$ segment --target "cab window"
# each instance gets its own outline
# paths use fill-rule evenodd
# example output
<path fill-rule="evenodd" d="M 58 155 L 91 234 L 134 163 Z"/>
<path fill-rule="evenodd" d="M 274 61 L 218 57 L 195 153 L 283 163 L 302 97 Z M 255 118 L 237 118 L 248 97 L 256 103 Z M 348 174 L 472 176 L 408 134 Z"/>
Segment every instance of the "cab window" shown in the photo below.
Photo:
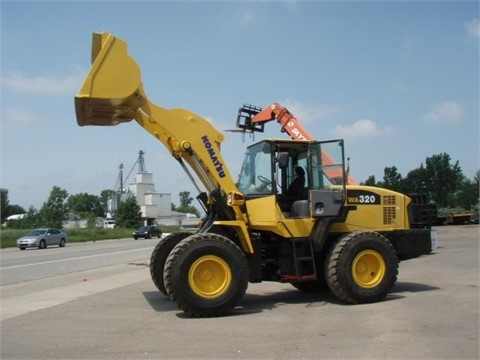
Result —
<path fill-rule="evenodd" d="M 269 143 L 263 142 L 250 146 L 247 150 L 237 184 L 239 190 L 247 196 L 250 195 L 259 196 L 270 195 L 273 193 L 272 170 L 271 147 Z"/>

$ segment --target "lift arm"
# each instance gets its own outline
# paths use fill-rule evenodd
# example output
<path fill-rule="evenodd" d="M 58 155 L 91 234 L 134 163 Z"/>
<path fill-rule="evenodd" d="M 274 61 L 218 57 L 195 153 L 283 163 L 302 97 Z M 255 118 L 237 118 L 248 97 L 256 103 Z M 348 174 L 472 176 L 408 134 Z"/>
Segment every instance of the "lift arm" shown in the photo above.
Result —
<path fill-rule="evenodd" d="M 239 191 L 220 152 L 221 144 L 224 140 L 224 135 L 213 127 L 207 120 L 192 112 L 182 109 L 166 109 L 156 105 L 148 99 L 142 85 L 141 74 L 138 64 L 127 52 L 127 43 L 109 33 L 94 33 L 92 45 L 92 67 L 75 99 L 75 105 L 77 121 L 79 126 L 91 125 L 110 126 L 134 120 L 161 142 L 179 162 L 200 193 L 201 191 L 186 164 L 191 168 L 204 187 L 208 195 L 205 204 L 216 203 L 221 210 L 220 220 L 247 222 L 238 207 L 226 205 L 226 194 Z"/>

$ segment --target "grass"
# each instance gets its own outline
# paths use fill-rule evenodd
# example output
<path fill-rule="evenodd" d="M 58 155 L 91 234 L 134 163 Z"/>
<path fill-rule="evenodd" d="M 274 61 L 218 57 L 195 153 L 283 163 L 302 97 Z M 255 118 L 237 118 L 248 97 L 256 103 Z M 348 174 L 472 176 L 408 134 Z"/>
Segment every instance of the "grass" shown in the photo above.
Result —
<path fill-rule="evenodd" d="M 131 238 L 134 229 L 120 228 L 112 229 L 96 228 L 92 229 L 77 228 L 73 229 L 63 229 L 68 235 L 68 242 L 80 242 L 95 241 L 111 239 Z M 20 237 L 26 235 L 31 229 L 11 229 L 3 228 L 0 232 L 0 248 L 16 247 L 16 240 Z M 159 226 L 163 233 L 177 231 L 178 227 L 166 226 Z"/>

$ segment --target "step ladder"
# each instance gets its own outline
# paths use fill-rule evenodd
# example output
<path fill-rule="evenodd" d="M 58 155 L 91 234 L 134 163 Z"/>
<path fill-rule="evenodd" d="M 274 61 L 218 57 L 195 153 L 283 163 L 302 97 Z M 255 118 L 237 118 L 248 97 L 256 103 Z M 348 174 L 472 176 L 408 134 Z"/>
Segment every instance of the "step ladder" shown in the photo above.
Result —
<path fill-rule="evenodd" d="M 311 238 L 291 238 L 292 247 L 293 251 L 292 250 L 295 274 L 283 276 L 283 280 L 288 282 L 295 281 L 301 282 L 300 281 L 317 280 L 317 272 L 314 255 L 313 242 Z"/>

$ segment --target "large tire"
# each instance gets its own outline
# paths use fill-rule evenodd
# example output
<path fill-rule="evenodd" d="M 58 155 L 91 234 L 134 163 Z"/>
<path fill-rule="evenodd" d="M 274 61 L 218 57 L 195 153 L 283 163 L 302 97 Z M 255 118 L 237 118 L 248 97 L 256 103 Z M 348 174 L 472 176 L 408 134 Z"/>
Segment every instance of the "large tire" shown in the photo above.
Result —
<path fill-rule="evenodd" d="M 329 288 L 336 297 L 347 303 L 356 304 L 377 302 L 385 298 L 387 294 L 397 280 L 399 260 L 391 243 L 380 233 L 366 231 L 356 231 L 342 237 L 332 248 L 325 263 L 325 275 Z"/>
<path fill-rule="evenodd" d="M 244 295 L 248 286 L 249 270 L 247 261 L 243 252 L 234 242 L 223 236 L 211 233 L 194 234 L 183 240 L 173 249 L 168 258 L 165 266 L 164 277 L 165 286 L 172 301 L 189 316 L 198 317 L 210 317 L 226 315 L 233 309 Z"/>
<path fill-rule="evenodd" d="M 177 232 L 170 234 L 163 239 L 158 242 L 152 253 L 150 260 L 150 272 L 153 282 L 161 293 L 168 296 L 164 283 L 164 273 L 165 263 L 168 256 L 174 247 L 182 240 L 193 234 L 186 232 Z"/>
<path fill-rule="evenodd" d="M 47 247 L 46 241 L 45 240 L 41 240 L 38 247 L 40 249 L 46 249 Z"/>
<path fill-rule="evenodd" d="M 66 241 L 63 237 L 60 241 L 59 246 L 60 247 L 65 247 Z"/>

